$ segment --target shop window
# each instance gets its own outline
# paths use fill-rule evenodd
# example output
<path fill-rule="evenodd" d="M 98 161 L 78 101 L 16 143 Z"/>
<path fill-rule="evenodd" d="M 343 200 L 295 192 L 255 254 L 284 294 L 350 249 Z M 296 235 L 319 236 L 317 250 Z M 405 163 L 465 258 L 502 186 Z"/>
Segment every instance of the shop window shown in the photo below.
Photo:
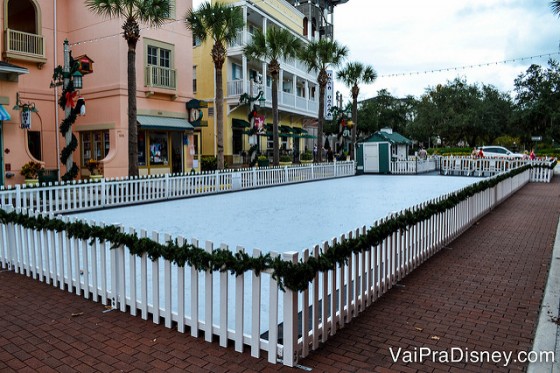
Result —
<path fill-rule="evenodd" d="M 285 151 L 288 150 L 288 141 L 287 137 L 283 136 L 280 136 L 280 149 Z"/>
<path fill-rule="evenodd" d="M 149 135 L 149 141 L 150 157 L 149 161 L 151 165 L 155 166 L 160 165 L 164 166 L 168 165 L 168 137 L 167 133 L 159 132 L 151 132 Z"/>
<path fill-rule="evenodd" d="M 88 160 L 93 159 L 98 161 L 105 158 L 109 152 L 110 148 L 109 131 L 105 130 L 103 131 L 90 131 L 80 132 L 81 144 L 81 156 L 82 166 L 86 167 Z"/>
<path fill-rule="evenodd" d="M 28 148 L 30 153 L 35 159 L 40 160 L 42 159 L 41 150 L 41 135 L 40 131 L 27 131 L 28 143 Z"/>

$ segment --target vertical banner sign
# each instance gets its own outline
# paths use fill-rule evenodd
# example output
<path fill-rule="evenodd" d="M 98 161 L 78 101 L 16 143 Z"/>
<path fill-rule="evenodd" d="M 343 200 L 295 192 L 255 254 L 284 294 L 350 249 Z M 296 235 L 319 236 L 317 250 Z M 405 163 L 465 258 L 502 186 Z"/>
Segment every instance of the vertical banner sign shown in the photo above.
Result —
<path fill-rule="evenodd" d="M 331 109 L 333 105 L 333 71 L 331 70 L 327 70 L 327 77 L 328 75 L 327 83 L 325 89 L 325 95 L 324 99 L 325 105 L 324 110 L 325 110 L 324 114 L 324 118 L 327 120 L 331 120 L 333 119 Z"/>
<path fill-rule="evenodd" d="M 30 129 L 31 127 L 31 112 L 28 108 L 24 106 L 21 112 L 21 128 L 24 129 Z"/>

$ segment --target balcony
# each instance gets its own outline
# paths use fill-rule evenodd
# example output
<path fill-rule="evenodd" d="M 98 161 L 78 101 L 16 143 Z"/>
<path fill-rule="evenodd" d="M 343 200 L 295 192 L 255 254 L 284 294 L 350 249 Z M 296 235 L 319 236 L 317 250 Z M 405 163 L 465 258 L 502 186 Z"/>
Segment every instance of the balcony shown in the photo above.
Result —
<path fill-rule="evenodd" d="M 174 69 L 156 66 L 151 65 L 145 67 L 145 86 L 151 88 L 156 88 L 176 90 L 176 70 Z"/>
<path fill-rule="evenodd" d="M 10 60 L 10 59 L 23 60 L 35 62 L 41 67 L 46 62 L 45 43 L 43 36 L 19 31 L 6 28 L 5 35 L 6 40 L 5 45 L 4 57 Z"/>
<path fill-rule="evenodd" d="M 311 116 L 316 116 L 318 111 L 318 101 L 315 99 L 307 99 L 304 97 L 287 92 L 279 91 L 278 94 L 278 104 L 280 110 L 296 113 L 302 113 Z M 244 87 L 244 81 L 239 79 L 240 80 L 231 80 L 227 82 L 227 96 L 230 98 L 237 98 L 244 93 L 249 92 L 249 87 L 246 81 L 247 87 Z M 266 107 L 270 108 L 272 104 L 271 100 L 272 96 L 272 90 L 270 87 L 266 87 L 265 91 L 266 103 Z M 254 87 L 252 96 L 256 96 L 258 93 L 258 88 Z"/>

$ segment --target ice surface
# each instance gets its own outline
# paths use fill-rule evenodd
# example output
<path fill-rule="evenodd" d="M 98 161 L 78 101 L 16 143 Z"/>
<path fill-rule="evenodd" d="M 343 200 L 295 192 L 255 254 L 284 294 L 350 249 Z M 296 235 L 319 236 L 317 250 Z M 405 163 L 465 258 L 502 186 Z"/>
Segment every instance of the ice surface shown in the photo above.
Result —
<path fill-rule="evenodd" d="M 216 247 L 223 243 L 234 249 L 239 245 L 251 252 L 255 247 L 267 252 L 301 251 L 363 226 L 370 227 L 375 220 L 422 202 L 459 189 L 481 180 L 473 177 L 457 177 L 433 175 L 363 175 L 358 176 L 214 195 L 74 214 L 85 219 L 114 224 L 171 234 L 172 237 L 182 236 L 188 239 L 195 238 L 202 240 L 212 241 Z"/>

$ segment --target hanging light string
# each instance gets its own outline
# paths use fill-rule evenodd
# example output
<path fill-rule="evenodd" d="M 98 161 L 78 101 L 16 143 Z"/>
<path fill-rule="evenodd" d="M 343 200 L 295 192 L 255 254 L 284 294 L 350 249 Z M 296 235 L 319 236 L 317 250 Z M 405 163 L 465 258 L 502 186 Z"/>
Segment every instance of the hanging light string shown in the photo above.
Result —
<path fill-rule="evenodd" d="M 457 71 L 477 68 L 488 67 L 494 65 L 498 65 L 529 60 L 536 58 L 550 57 L 560 54 L 560 51 L 531 56 L 526 57 L 522 57 L 506 60 L 483 63 L 452 67 L 431 69 L 422 71 L 405 72 L 401 73 L 383 74 L 378 76 L 378 78 L 387 78 L 409 76 L 425 74 L 430 74 L 442 72 Z M 119 32 L 121 33 L 76 42 L 69 45 L 71 46 L 75 46 L 83 44 L 92 43 L 116 37 L 122 36 L 124 32 Z M 184 20 L 171 20 L 160 27 L 164 27 L 178 22 L 182 22 Z M 140 28 L 140 32 L 148 30 L 152 27 L 147 26 Z"/>
<path fill-rule="evenodd" d="M 120 37 L 125 33 L 123 32 L 119 32 L 118 34 L 114 34 L 96 38 L 92 39 L 84 40 L 72 43 L 70 43 L 70 46 L 75 46 L 83 44 L 98 42 L 106 39 L 110 39 L 116 37 Z M 181 22 L 184 20 L 174 20 L 166 22 L 160 27 L 157 28 L 159 28 L 167 26 L 173 24 L 177 22 Z M 153 27 L 147 26 L 139 28 L 139 31 L 142 32 L 142 31 L 151 29 Z M 155 26 L 154 29 L 156 28 Z"/>
<path fill-rule="evenodd" d="M 555 52 L 526 57 L 523 57 L 512 59 L 492 62 L 475 64 L 460 66 L 456 67 L 442 68 L 433 69 L 422 71 L 409 72 L 401 73 L 387 74 L 379 75 L 379 78 L 408 76 L 424 74 L 428 74 L 451 71 L 455 71 L 485 67 L 495 65 L 505 64 L 515 62 L 519 62 L 536 58 L 548 57 L 560 54 L 560 51 Z"/>

